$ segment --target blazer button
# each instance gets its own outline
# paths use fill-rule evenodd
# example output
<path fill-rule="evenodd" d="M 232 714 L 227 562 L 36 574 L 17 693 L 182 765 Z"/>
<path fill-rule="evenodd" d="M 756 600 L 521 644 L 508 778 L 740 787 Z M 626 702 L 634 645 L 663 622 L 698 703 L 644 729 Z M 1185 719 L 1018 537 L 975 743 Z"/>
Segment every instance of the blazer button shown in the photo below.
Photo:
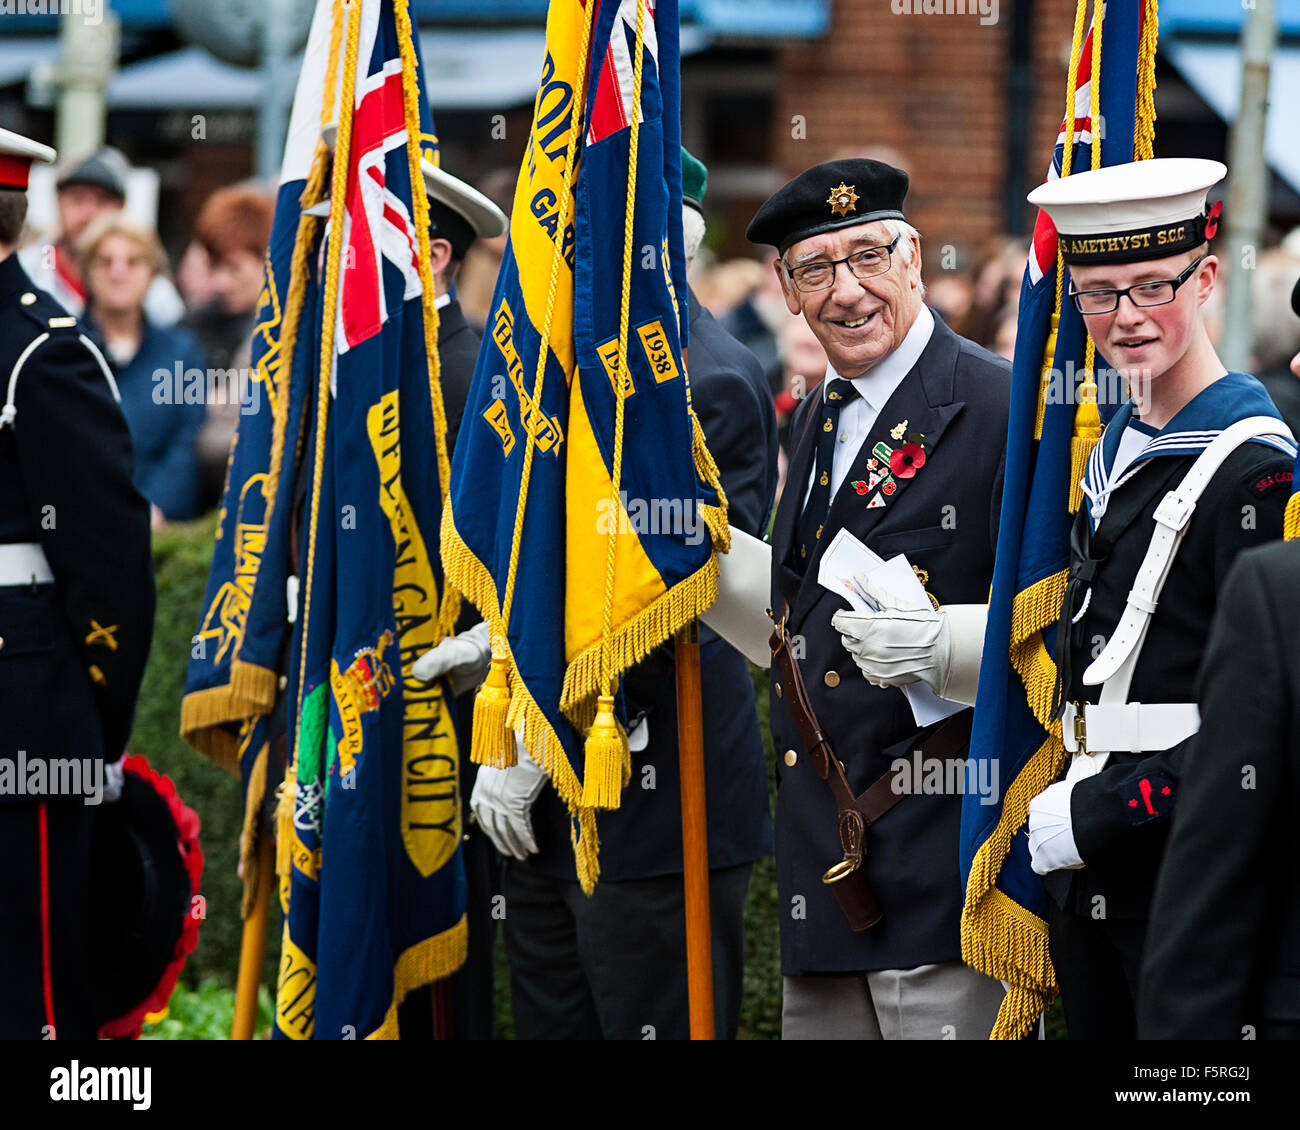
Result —
<path fill-rule="evenodd" d="M 832 670 L 825 672 L 824 679 L 825 685 L 833 688 L 839 685 L 840 681 L 840 676 L 838 672 Z"/>
<path fill-rule="evenodd" d="M 777 697 L 782 699 L 783 695 L 781 684 L 778 681 L 773 683 L 773 688 Z"/>
<path fill-rule="evenodd" d="M 3 637 L 0 637 L 0 650 L 2 650 L 4 646 L 4 641 Z"/>
<path fill-rule="evenodd" d="M 795 750 L 791 749 L 784 752 L 783 758 L 785 765 L 792 768 L 797 762 L 797 754 Z"/>

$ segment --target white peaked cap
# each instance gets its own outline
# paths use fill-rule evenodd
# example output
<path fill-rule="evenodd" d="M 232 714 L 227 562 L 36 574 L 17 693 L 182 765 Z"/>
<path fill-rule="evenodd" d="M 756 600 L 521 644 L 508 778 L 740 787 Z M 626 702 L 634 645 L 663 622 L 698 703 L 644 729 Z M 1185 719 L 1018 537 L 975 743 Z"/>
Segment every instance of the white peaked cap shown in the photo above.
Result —
<path fill-rule="evenodd" d="M 1085 171 L 1041 185 L 1028 194 L 1028 201 L 1048 212 L 1061 238 L 1061 250 L 1067 262 L 1125 262 L 1162 258 L 1199 246 L 1217 230 L 1218 205 L 1213 216 L 1207 216 L 1206 200 L 1209 189 L 1222 180 L 1228 170 L 1221 162 L 1196 158 L 1158 158 Z"/>

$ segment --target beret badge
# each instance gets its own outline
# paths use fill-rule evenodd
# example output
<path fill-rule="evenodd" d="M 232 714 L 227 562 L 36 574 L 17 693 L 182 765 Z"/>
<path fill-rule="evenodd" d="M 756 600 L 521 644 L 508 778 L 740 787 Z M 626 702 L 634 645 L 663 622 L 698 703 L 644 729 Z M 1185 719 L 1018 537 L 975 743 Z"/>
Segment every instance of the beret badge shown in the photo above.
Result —
<path fill-rule="evenodd" d="M 827 202 L 831 207 L 832 215 L 841 216 L 846 216 L 851 212 L 855 211 L 858 200 L 858 196 L 855 190 L 857 186 L 848 186 L 842 181 L 839 185 L 831 189 Z"/>

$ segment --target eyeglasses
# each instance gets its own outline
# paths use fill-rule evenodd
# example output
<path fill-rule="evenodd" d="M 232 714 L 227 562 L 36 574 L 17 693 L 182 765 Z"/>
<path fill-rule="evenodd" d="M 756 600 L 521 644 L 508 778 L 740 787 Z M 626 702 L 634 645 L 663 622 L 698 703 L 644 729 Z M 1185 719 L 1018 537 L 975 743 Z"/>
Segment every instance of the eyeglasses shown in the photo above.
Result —
<path fill-rule="evenodd" d="M 1080 313 L 1089 315 L 1113 312 L 1118 308 L 1120 298 L 1126 294 L 1133 304 L 1140 307 L 1151 307 L 1170 303 L 1174 300 L 1178 288 L 1186 282 L 1206 256 L 1201 254 L 1176 278 L 1146 282 L 1122 289 L 1095 289 L 1080 291 L 1071 291 L 1070 296 Z"/>
<path fill-rule="evenodd" d="M 832 261 L 818 261 L 791 268 L 781 260 L 796 290 L 802 293 L 811 293 L 826 289 L 833 285 L 836 270 L 839 264 L 845 263 L 856 278 L 865 279 L 886 273 L 891 267 L 891 254 L 902 235 L 895 237 L 890 243 L 862 250 L 846 258 Z"/>

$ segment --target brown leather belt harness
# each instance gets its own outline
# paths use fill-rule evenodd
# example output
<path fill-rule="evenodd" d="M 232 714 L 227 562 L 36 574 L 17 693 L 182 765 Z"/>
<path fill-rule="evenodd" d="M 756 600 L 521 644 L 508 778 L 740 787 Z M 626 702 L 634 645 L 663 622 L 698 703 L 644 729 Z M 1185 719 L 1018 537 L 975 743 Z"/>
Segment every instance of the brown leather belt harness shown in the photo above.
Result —
<path fill-rule="evenodd" d="M 784 699 L 817 774 L 827 782 L 837 806 L 837 830 L 844 857 L 824 873 L 822 881 L 832 890 L 853 931 L 863 931 L 878 923 L 883 913 L 860 868 L 866 852 L 866 830 L 911 792 L 896 790 L 894 769 L 887 771 L 855 798 L 844 769 L 813 711 L 800 668 L 791 651 L 786 630 L 789 608 L 785 605 L 770 640 L 773 657 L 778 662 L 786 684 Z M 913 745 L 925 758 L 944 760 L 958 756 L 969 743 L 973 711 L 965 710 L 940 722 Z"/>

